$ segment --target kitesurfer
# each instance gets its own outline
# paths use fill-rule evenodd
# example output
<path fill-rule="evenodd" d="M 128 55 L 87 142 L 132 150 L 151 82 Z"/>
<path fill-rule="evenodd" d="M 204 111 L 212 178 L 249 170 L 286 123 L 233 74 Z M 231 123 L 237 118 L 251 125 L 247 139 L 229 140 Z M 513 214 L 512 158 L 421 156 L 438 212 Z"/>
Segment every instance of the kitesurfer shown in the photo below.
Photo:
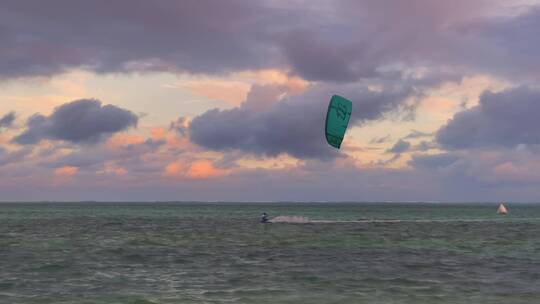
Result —
<path fill-rule="evenodd" d="M 261 216 L 261 218 L 260 222 L 263 223 L 268 223 L 269 221 L 268 216 L 266 212 L 263 212 Z"/>

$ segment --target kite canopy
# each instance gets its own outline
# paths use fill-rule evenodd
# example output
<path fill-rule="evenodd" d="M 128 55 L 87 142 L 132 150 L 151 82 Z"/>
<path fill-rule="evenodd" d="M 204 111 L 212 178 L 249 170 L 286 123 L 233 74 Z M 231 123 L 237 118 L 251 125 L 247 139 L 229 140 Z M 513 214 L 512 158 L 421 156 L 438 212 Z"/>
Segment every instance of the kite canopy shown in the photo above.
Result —
<path fill-rule="evenodd" d="M 343 140 L 350 118 L 352 111 L 352 102 L 348 100 L 343 97 L 337 95 L 333 95 L 330 101 L 327 113 L 326 120 L 325 134 L 328 143 L 332 146 L 339 149 Z"/>

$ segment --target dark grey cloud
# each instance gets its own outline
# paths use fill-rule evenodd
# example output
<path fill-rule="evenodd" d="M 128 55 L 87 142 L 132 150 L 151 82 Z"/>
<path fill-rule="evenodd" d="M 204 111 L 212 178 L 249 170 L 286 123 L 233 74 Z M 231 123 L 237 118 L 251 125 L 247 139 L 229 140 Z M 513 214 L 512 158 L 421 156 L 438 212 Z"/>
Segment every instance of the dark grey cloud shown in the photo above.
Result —
<path fill-rule="evenodd" d="M 413 155 L 412 159 L 409 161 L 409 165 L 415 168 L 420 169 L 434 169 L 447 167 L 459 160 L 459 156 L 453 154 L 447 153 L 440 154 L 423 154 Z"/>
<path fill-rule="evenodd" d="M 456 151 L 432 155 L 424 154 L 414 155 L 409 163 L 413 171 L 428 175 L 438 189 L 439 197 L 445 197 L 449 200 L 464 200 L 473 201 L 500 200 L 501 196 L 509 200 L 520 201 L 537 201 L 538 193 L 538 184 L 540 180 L 538 161 L 538 152 L 534 147 L 524 146 L 517 149 L 494 149 L 467 151 Z"/>
<path fill-rule="evenodd" d="M 538 81 L 540 78 L 540 62 L 537 55 L 540 51 L 540 6 L 529 6 L 529 9 L 517 16 L 501 17 L 490 20 L 490 22 L 478 22 L 465 26 L 461 29 L 465 35 L 476 40 L 469 39 L 474 52 L 466 57 L 469 63 L 477 65 L 487 72 L 493 73 L 504 74 L 514 81 L 519 80 L 529 80 Z M 482 52 L 488 56 L 479 56 L 478 52 Z"/>
<path fill-rule="evenodd" d="M 481 96 L 479 105 L 458 113 L 444 126 L 439 129 L 436 135 L 437 142 L 446 149 L 462 149 L 488 147 L 514 147 L 520 144 L 540 144 L 540 119 L 540 91 L 527 87 L 519 87 L 498 93 L 486 92 Z"/>
<path fill-rule="evenodd" d="M 32 1 L 7 1 L 0 3 L 0 53 L 3 59 L 0 64 L 0 75 L 7 77 L 31 75 L 49 75 L 62 72 L 70 68 L 79 67 L 101 72 L 144 70 L 184 71 L 196 73 L 212 73 L 266 67 L 273 62 L 268 45 L 270 25 L 284 20 L 285 16 L 280 10 L 264 7 L 254 1 L 234 0 L 225 2 L 212 0 L 189 0 L 185 1 L 163 0 L 151 3 L 143 0 L 122 0 L 114 2 L 99 0 L 89 3 L 64 0 L 53 0 L 46 5 Z"/>
<path fill-rule="evenodd" d="M 130 111 L 111 105 L 102 105 L 100 101 L 91 99 L 81 99 L 63 105 L 56 108 L 50 116 L 45 116 L 40 114 L 36 114 L 29 118 L 26 124 L 26 130 L 21 134 L 14 138 L 13 142 L 19 144 L 34 144 L 44 139 L 59 140 L 74 143 L 94 143 L 107 137 L 117 132 L 136 126 L 138 121 L 138 117 Z"/>
<path fill-rule="evenodd" d="M 29 0 L 7 0 L 0 3 L 0 78 L 57 74 L 73 68 L 83 68 L 98 72 L 161 71 L 197 73 L 223 73 L 241 70 L 264 68 L 285 68 L 309 80 L 340 82 L 354 81 L 363 78 L 384 78 L 389 76 L 382 71 L 391 66 L 397 66 L 397 74 L 407 80 L 403 67 L 441 67 L 515 75 L 519 70 L 538 79 L 536 55 L 540 49 L 538 34 L 540 10 L 534 8 L 523 14 L 504 18 L 487 18 L 485 12 L 495 6 L 493 2 L 456 0 L 449 4 L 427 0 L 412 0 L 405 3 L 400 0 L 376 2 L 368 0 L 315 1 L 310 2 L 308 10 L 303 1 L 268 1 L 232 0 L 227 2 L 216 0 L 157 1 L 129 0 L 83 2 L 66 0 L 51 0 L 45 4 Z M 425 85 L 442 80 L 456 79 L 456 74 L 437 73 L 421 80 Z"/>
<path fill-rule="evenodd" d="M 0 118 L 0 131 L 2 131 L 2 129 L 6 129 L 11 127 L 13 124 L 16 118 L 15 112 L 11 112 L 6 114 Z"/>
<path fill-rule="evenodd" d="M 420 143 L 414 146 L 413 146 L 411 150 L 418 151 L 427 151 L 433 149 L 439 148 L 439 146 L 436 142 L 430 141 L 421 141 Z"/>
<path fill-rule="evenodd" d="M 261 99 L 276 95 L 275 87 L 261 86 L 252 88 L 254 91 L 263 90 L 268 94 L 258 94 L 251 92 L 246 102 L 237 108 L 226 110 L 212 109 L 194 118 L 189 126 L 189 133 L 192 141 L 206 148 L 221 151 L 233 149 L 237 149 L 258 155 L 266 155 L 273 156 L 286 153 L 299 158 L 314 158 L 329 159 L 337 156 L 336 151 L 327 145 L 324 136 L 324 123 L 329 99 L 333 94 L 338 93 L 350 99 L 353 103 L 353 110 L 349 127 L 382 117 L 383 114 L 394 109 L 415 92 L 411 89 L 391 90 L 379 92 L 372 91 L 364 87 L 354 87 L 350 86 L 334 87 L 318 86 L 299 96 L 293 96 L 266 106 L 262 111 L 253 109 L 253 104 L 261 104 Z"/>
<path fill-rule="evenodd" d="M 390 76 L 382 72 L 393 66 L 403 81 L 416 81 L 419 85 L 432 86 L 442 81 L 457 81 L 465 74 L 482 72 L 510 78 L 539 79 L 537 54 L 540 50 L 539 30 L 540 26 L 540 7 L 530 6 L 523 14 L 503 16 L 493 13 L 504 2 L 459 0 L 448 3 L 425 0 L 395 1 L 344 0 L 334 2 L 332 7 L 335 18 L 324 15 L 321 22 L 310 24 L 300 31 L 290 30 L 283 34 L 279 44 L 292 71 L 309 80 L 342 81 L 353 81 L 363 78 L 385 78 Z M 418 79 L 409 75 L 406 68 L 427 67 L 429 76 Z"/>
<path fill-rule="evenodd" d="M 321 37 L 320 33 L 302 31 L 297 33 L 292 33 L 287 37 L 283 39 L 283 47 L 285 55 L 289 63 L 295 71 L 304 78 L 308 80 L 337 81 L 353 81 L 363 77 L 372 77 L 376 76 L 377 62 L 372 60 L 367 56 L 362 56 L 366 53 L 364 43 L 357 44 L 345 41 L 332 41 L 327 37 Z"/>
<path fill-rule="evenodd" d="M 387 150 L 388 153 L 392 153 L 399 154 L 406 152 L 410 149 L 411 145 L 409 142 L 402 140 L 404 139 L 399 139 L 390 149 Z"/>

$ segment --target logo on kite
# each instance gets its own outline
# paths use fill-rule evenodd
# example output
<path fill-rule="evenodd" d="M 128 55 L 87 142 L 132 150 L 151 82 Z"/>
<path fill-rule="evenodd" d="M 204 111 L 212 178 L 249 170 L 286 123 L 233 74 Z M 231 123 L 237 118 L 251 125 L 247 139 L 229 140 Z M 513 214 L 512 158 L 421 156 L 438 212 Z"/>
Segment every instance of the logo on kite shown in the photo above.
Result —
<path fill-rule="evenodd" d="M 326 119 L 325 133 L 327 142 L 332 146 L 339 149 L 343 140 L 350 118 L 352 111 L 352 102 L 343 97 L 337 95 L 333 95 L 330 101 L 328 108 Z"/>

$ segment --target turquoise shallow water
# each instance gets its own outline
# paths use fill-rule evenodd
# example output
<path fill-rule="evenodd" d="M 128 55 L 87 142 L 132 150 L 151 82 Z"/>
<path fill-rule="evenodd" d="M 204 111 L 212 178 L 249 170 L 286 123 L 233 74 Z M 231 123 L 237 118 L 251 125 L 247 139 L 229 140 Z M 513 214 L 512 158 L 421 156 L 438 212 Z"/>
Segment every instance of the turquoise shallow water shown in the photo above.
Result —
<path fill-rule="evenodd" d="M 17 203 L 0 205 L 0 303 L 344 303 L 540 303 L 540 205 L 509 204 L 509 216 L 497 216 L 495 204 L 353 204 L 347 203 L 287 204 L 283 203 L 247 204 L 164 204 Z M 260 224 L 256 221 L 263 210 L 271 216 L 303 216 L 315 220 L 338 221 L 362 221 L 345 223 L 290 223 Z"/>

